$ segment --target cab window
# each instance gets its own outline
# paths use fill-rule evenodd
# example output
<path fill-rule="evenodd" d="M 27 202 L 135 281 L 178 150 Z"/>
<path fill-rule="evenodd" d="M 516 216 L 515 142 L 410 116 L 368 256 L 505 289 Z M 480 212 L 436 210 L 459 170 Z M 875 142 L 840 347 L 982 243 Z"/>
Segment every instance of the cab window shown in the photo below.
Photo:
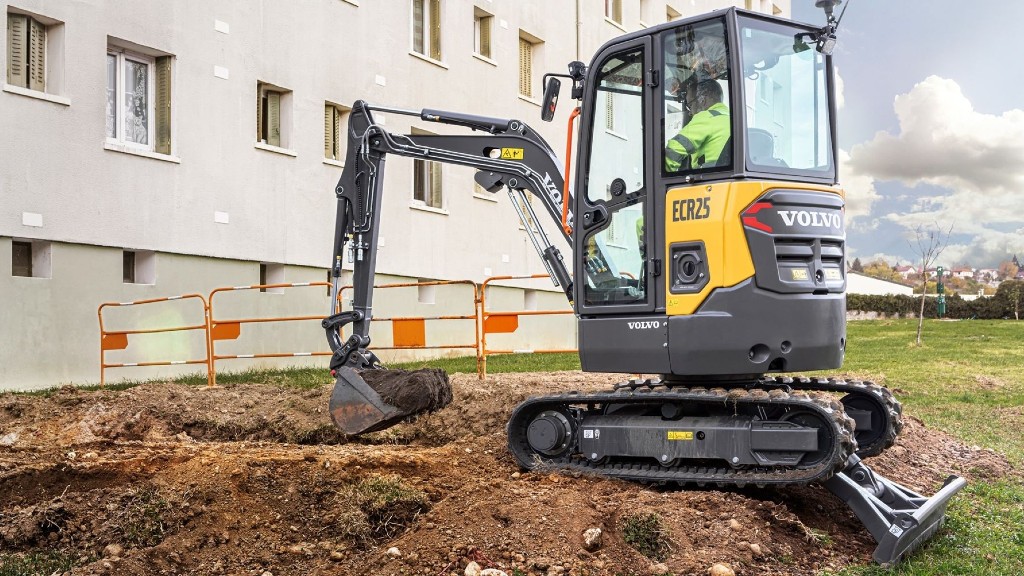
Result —
<path fill-rule="evenodd" d="M 668 30 L 662 37 L 666 67 L 663 86 L 664 142 L 662 166 L 665 175 L 672 175 L 731 168 L 731 125 L 729 52 L 723 20 L 714 20 Z"/>

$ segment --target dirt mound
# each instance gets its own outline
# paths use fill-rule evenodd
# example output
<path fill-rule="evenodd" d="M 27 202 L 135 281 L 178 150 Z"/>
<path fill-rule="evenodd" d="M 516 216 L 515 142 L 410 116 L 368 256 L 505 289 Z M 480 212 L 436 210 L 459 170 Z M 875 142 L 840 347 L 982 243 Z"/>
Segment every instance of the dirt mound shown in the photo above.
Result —
<path fill-rule="evenodd" d="M 651 573 L 652 567 L 676 574 L 706 574 L 712 563 L 726 563 L 739 575 L 800 575 L 869 562 L 873 541 L 841 502 L 819 486 L 755 490 L 690 490 L 659 488 L 584 476 L 521 472 L 506 449 L 504 425 L 514 406 L 528 396 L 566 390 L 604 389 L 619 376 L 570 373 L 500 375 L 481 382 L 470 375 L 453 375 L 454 401 L 446 408 L 351 443 L 332 431 L 326 407 L 333 382 L 310 392 L 264 385 L 239 385 L 209 390 L 171 384 L 149 384 L 121 392 L 63 389 L 48 397 L 0 394 L 0 565 L 40 556 L 51 562 L 43 572 L 150 574 L 461 574 L 470 560 L 514 575 Z M 897 445 L 869 462 L 877 471 L 928 494 L 951 472 L 976 477 L 1006 475 L 1011 467 L 999 454 L 964 446 L 910 418 Z M 584 532 L 601 529 L 598 547 L 585 543 Z"/>
<path fill-rule="evenodd" d="M 367 370 L 360 373 L 366 382 L 380 395 L 383 400 L 405 412 L 413 414 L 441 409 L 450 404 L 452 400 L 452 388 L 447 373 L 442 370 L 429 368 L 411 371 L 398 369 L 382 370 Z"/>

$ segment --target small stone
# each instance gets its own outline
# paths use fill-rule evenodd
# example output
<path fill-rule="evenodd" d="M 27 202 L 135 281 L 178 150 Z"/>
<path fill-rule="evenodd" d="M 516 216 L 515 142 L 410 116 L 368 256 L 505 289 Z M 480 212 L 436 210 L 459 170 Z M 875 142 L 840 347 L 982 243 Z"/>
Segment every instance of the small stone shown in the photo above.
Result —
<path fill-rule="evenodd" d="M 543 558 L 534 559 L 533 564 L 534 568 L 541 570 L 547 570 L 550 565 L 551 567 L 551 562 L 549 559 L 541 557 Z"/>
<path fill-rule="evenodd" d="M 472 449 L 470 448 L 466 448 L 465 451 L 467 454 L 471 454 L 472 453 Z"/>
<path fill-rule="evenodd" d="M 263 576 L 274 576 L 274 574 L 270 571 L 265 571 L 260 575 Z"/>
<path fill-rule="evenodd" d="M 0 437 L 0 446 L 12 446 L 18 439 L 19 435 L 15 432 L 12 432 Z"/>
<path fill-rule="evenodd" d="M 518 471 L 511 474 L 511 478 L 516 479 L 520 478 L 523 475 Z"/>
<path fill-rule="evenodd" d="M 391 547 L 386 550 L 386 555 L 391 558 L 401 558 L 402 554 L 398 547 Z"/>
<path fill-rule="evenodd" d="M 335 550 L 330 552 L 329 556 L 332 561 L 340 561 L 344 559 L 344 555 L 340 552 Z"/>
<path fill-rule="evenodd" d="M 591 552 L 598 550 L 601 546 L 601 540 L 602 532 L 600 528 L 593 527 L 586 530 L 583 535 L 584 539 L 584 549 Z"/>
<path fill-rule="evenodd" d="M 103 561 L 101 565 L 103 570 L 105 571 L 109 571 L 113 569 L 113 566 L 111 562 L 107 561 Z"/>
<path fill-rule="evenodd" d="M 123 547 L 115 543 L 113 543 L 108 545 L 104 548 L 102 553 L 104 558 L 119 557 L 123 554 Z"/>
<path fill-rule="evenodd" d="M 481 572 L 481 568 L 479 564 L 475 561 L 471 561 L 466 567 L 464 572 L 465 576 L 480 576 Z"/>
<path fill-rule="evenodd" d="M 649 569 L 651 576 L 661 576 L 669 573 L 669 570 L 666 564 L 662 563 L 657 563 L 651 565 Z"/>
<path fill-rule="evenodd" d="M 98 457 L 98 453 L 90 451 L 82 455 L 83 460 L 84 459 L 93 459 Z"/>
<path fill-rule="evenodd" d="M 506 572 L 496 569 L 492 568 L 488 568 L 481 571 L 479 576 L 508 576 Z"/>
<path fill-rule="evenodd" d="M 742 528 L 742 526 L 739 521 L 738 522 L 735 518 L 729 520 L 729 527 L 731 530 L 738 531 Z"/>
<path fill-rule="evenodd" d="M 715 563 L 709 570 L 710 576 L 735 576 L 735 572 L 727 565 L 720 563 Z"/>
<path fill-rule="evenodd" d="M 519 553 L 516 553 L 512 555 L 512 558 L 515 562 L 522 563 L 526 560 L 524 555 Z"/>
<path fill-rule="evenodd" d="M 752 554 L 756 557 L 760 557 L 763 553 L 762 549 L 759 544 L 753 543 L 749 547 Z"/>

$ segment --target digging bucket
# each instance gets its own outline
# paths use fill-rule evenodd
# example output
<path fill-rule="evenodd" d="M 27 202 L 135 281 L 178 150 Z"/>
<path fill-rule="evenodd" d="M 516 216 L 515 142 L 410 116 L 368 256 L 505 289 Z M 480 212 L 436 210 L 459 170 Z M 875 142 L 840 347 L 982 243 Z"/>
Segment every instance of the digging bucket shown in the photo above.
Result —
<path fill-rule="evenodd" d="M 409 414 L 397 407 L 387 403 L 380 396 L 356 371 L 348 367 L 340 367 L 335 372 L 336 382 L 329 401 L 329 410 L 332 421 L 337 428 L 347 435 L 357 435 L 385 429 L 399 422 Z"/>

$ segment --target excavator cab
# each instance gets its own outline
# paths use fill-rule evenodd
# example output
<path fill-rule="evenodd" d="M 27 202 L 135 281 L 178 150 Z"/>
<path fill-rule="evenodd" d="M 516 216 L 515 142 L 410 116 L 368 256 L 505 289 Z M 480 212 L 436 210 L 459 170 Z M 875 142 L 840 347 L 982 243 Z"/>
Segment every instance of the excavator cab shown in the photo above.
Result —
<path fill-rule="evenodd" d="M 579 315 L 580 355 L 585 370 L 665 374 L 681 378 L 835 368 L 841 364 L 845 342 L 845 241 L 842 192 L 836 185 L 834 94 L 830 57 L 806 44 L 824 32 L 820 29 L 741 10 L 729 10 L 644 30 L 604 45 L 587 69 L 584 84 L 574 212 L 578 222 L 575 232 L 574 297 Z M 605 269 L 618 270 L 617 282 L 607 281 Z M 558 101 L 548 92 L 544 102 Z"/>
<path fill-rule="evenodd" d="M 435 109 L 409 110 L 355 102 L 349 115 L 347 158 L 338 185 L 331 314 L 322 322 L 332 351 L 331 370 L 337 381 L 328 407 L 333 421 L 346 434 L 372 433 L 418 413 L 444 408 L 452 391 L 441 371 L 401 374 L 385 369 L 370 348 L 369 333 L 386 155 L 397 155 L 473 167 L 477 183 L 489 191 L 505 190 L 554 285 L 564 292 L 576 312 L 579 353 L 583 370 L 652 375 L 597 392 L 573 392 L 530 398 L 514 408 L 506 428 L 509 450 L 524 469 L 556 470 L 662 484 L 733 486 L 821 483 L 845 502 L 878 542 L 874 558 L 881 564 L 895 563 L 940 528 L 948 502 L 966 483 L 954 476 L 930 499 L 874 473 L 862 460 L 892 447 L 902 426 L 900 403 L 885 387 L 866 382 L 770 375 L 841 367 L 846 343 L 844 194 L 836 185 L 835 87 L 830 54 L 838 24 L 831 11 L 839 0 L 817 0 L 829 19 L 821 28 L 733 8 L 628 34 L 603 45 L 590 64 L 570 63 L 568 77 L 577 106 L 569 116 L 570 152 L 575 118 L 579 117 L 575 189 L 551 146 L 525 122 Z M 471 134 L 393 134 L 373 119 L 376 111 L 468 128 Z M 526 197 L 531 194 L 573 252 L 568 266 Z M 351 309 L 335 310 L 345 256 L 353 264 Z M 555 118 L 560 80 L 548 79 L 541 119 Z"/>

